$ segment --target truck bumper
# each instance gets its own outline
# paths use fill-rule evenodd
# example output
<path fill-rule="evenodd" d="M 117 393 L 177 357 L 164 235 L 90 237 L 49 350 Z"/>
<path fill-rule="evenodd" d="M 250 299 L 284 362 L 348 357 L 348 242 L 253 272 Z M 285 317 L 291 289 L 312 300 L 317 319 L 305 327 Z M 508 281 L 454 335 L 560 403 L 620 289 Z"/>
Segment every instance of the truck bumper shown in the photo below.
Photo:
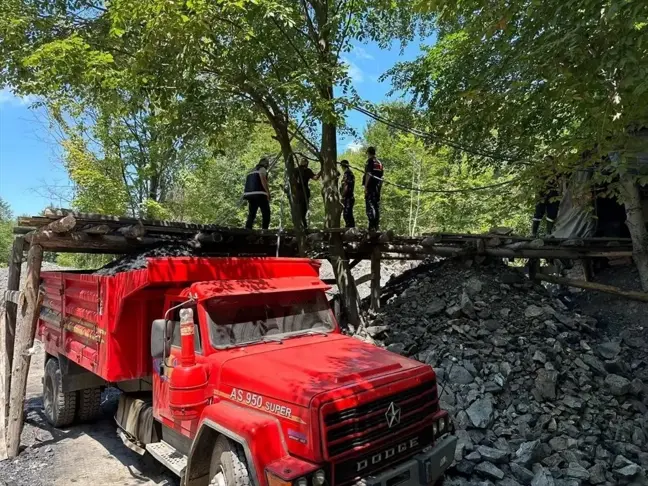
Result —
<path fill-rule="evenodd" d="M 419 453 L 410 460 L 394 467 L 375 476 L 371 476 L 357 483 L 358 485 L 373 486 L 427 486 L 435 483 L 443 474 L 453 461 L 457 440 L 457 436 L 447 436 L 439 441 L 436 445 Z"/>

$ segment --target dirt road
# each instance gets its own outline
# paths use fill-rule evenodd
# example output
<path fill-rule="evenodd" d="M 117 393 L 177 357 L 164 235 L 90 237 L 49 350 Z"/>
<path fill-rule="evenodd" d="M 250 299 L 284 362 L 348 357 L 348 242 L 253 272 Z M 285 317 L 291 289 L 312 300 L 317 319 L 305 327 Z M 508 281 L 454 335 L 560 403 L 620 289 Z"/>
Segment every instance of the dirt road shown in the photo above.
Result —
<path fill-rule="evenodd" d="M 15 486 L 94 486 L 98 485 L 143 486 L 178 486 L 178 481 L 161 466 L 146 458 L 141 457 L 124 446 L 116 434 L 116 426 L 113 418 L 116 407 L 117 391 L 108 389 L 104 394 L 102 408 L 104 412 L 103 417 L 95 423 L 75 426 L 65 429 L 52 429 L 43 415 L 41 381 L 43 374 L 43 353 L 38 342 L 37 351 L 32 359 L 27 391 L 26 420 L 21 442 L 22 453 L 13 461 L 0 462 L 0 485 Z"/>

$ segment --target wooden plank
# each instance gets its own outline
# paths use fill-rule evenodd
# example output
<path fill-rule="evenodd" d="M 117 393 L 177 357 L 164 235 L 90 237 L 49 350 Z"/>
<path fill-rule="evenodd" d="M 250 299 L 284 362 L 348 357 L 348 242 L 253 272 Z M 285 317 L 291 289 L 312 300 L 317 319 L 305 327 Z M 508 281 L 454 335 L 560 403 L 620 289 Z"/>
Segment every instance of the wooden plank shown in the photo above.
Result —
<path fill-rule="evenodd" d="M 40 310 L 41 297 L 39 291 L 43 251 L 43 247 L 37 244 L 32 244 L 27 257 L 27 274 L 24 288 L 25 298 L 19 307 L 20 319 L 16 329 L 14 352 L 14 359 L 12 365 L 10 397 L 9 402 L 10 409 L 7 428 L 7 455 L 11 458 L 18 456 L 23 420 L 25 393 L 31 356 L 28 350 L 33 346 L 34 336 Z"/>
<path fill-rule="evenodd" d="M 380 306 L 380 289 L 381 267 L 381 249 L 376 245 L 372 253 L 371 260 L 371 277 L 370 300 L 370 309 L 375 312 L 379 310 Z"/>
<path fill-rule="evenodd" d="M 7 353 L 1 353 L 0 356 L 0 462 L 8 458 L 6 436 L 9 398 L 9 393 L 11 370 L 11 364 L 9 361 Z M 6 317 L 6 310 L 5 306 L 0 304 L 0 349 L 7 349 Z"/>
<path fill-rule="evenodd" d="M 570 279 L 562 277 L 559 277 L 538 272 L 535 275 L 535 279 L 548 282 L 587 290 L 591 290 L 610 294 L 625 298 L 642 302 L 648 302 L 648 293 L 644 292 L 623 290 L 617 287 L 582 280 Z"/>
<path fill-rule="evenodd" d="M 54 221 L 48 224 L 45 228 L 45 230 L 60 234 L 70 232 L 76 225 L 76 218 L 72 214 L 68 214 L 60 219 Z"/>

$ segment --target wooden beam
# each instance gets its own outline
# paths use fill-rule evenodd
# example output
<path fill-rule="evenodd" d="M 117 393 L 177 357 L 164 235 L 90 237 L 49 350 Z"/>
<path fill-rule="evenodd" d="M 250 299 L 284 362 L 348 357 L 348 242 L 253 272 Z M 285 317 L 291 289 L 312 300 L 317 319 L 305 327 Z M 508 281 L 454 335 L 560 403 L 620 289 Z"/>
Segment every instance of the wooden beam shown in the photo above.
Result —
<path fill-rule="evenodd" d="M 9 396 L 9 392 L 11 372 L 11 365 L 9 361 L 7 353 L 0 354 L 0 462 L 8 458 L 6 437 Z M 5 306 L 0 304 L 0 349 L 6 349 L 8 344 L 6 326 L 6 310 Z"/>
<path fill-rule="evenodd" d="M 534 275 L 536 280 L 544 281 L 561 285 L 606 293 L 633 300 L 644 302 L 648 302 L 648 293 L 637 291 L 628 291 L 612 286 L 588 281 L 564 278 L 538 272 Z"/>
<path fill-rule="evenodd" d="M 43 253 L 43 247 L 37 244 L 32 244 L 27 257 L 27 271 L 24 289 L 25 297 L 19 307 L 20 318 L 16 331 L 9 403 L 10 409 L 7 427 L 7 451 L 10 458 L 16 457 L 19 451 L 20 439 L 23 424 L 24 404 L 27 380 L 31 358 L 29 351 L 33 345 L 35 331 L 40 311 L 41 298 L 39 290 L 40 284 L 40 275 Z"/>
<path fill-rule="evenodd" d="M 23 257 L 24 237 L 19 237 L 14 238 L 9 264 L 7 290 L 10 291 L 18 291 L 20 286 L 20 280 Z M 6 347 L 2 348 L 7 354 L 10 370 L 13 360 L 15 335 L 17 315 L 17 302 L 9 301 L 6 305 L 6 317 L 5 321 L 6 335 Z"/>
<path fill-rule="evenodd" d="M 370 309 L 375 312 L 379 310 L 380 306 L 380 291 L 381 269 L 381 249 L 376 245 L 372 253 L 371 260 L 371 277 L 370 300 Z"/>
<path fill-rule="evenodd" d="M 68 214 L 60 219 L 54 221 L 48 224 L 44 229 L 46 231 L 51 231 L 55 233 L 61 234 L 66 233 L 72 230 L 76 225 L 76 218 L 72 214 Z"/>

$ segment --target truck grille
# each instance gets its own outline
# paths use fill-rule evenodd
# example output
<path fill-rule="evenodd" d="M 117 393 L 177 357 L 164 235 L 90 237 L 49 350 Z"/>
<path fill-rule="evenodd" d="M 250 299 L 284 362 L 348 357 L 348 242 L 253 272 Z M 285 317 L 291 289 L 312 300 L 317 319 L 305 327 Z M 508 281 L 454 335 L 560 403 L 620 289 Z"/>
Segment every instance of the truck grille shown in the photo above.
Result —
<path fill-rule="evenodd" d="M 386 397 L 355 407 L 330 413 L 324 417 L 324 435 L 329 459 L 335 458 L 351 451 L 358 451 L 366 447 L 371 446 L 372 442 L 399 435 L 403 430 L 415 425 L 436 412 L 438 408 L 438 400 L 435 382 L 427 382 L 420 385 Z M 389 427 L 386 413 L 392 402 L 400 411 L 400 422 Z"/>
<path fill-rule="evenodd" d="M 410 459 L 418 453 L 425 447 L 433 442 L 434 437 L 432 427 L 428 426 L 409 434 L 391 440 L 385 445 L 375 448 L 356 457 L 336 463 L 333 468 L 333 483 L 337 486 L 344 486 L 355 483 L 362 478 L 377 474 L 393 465 L 398 464 Z M 409 447 L 413 438 L 417 446 Z"/>

